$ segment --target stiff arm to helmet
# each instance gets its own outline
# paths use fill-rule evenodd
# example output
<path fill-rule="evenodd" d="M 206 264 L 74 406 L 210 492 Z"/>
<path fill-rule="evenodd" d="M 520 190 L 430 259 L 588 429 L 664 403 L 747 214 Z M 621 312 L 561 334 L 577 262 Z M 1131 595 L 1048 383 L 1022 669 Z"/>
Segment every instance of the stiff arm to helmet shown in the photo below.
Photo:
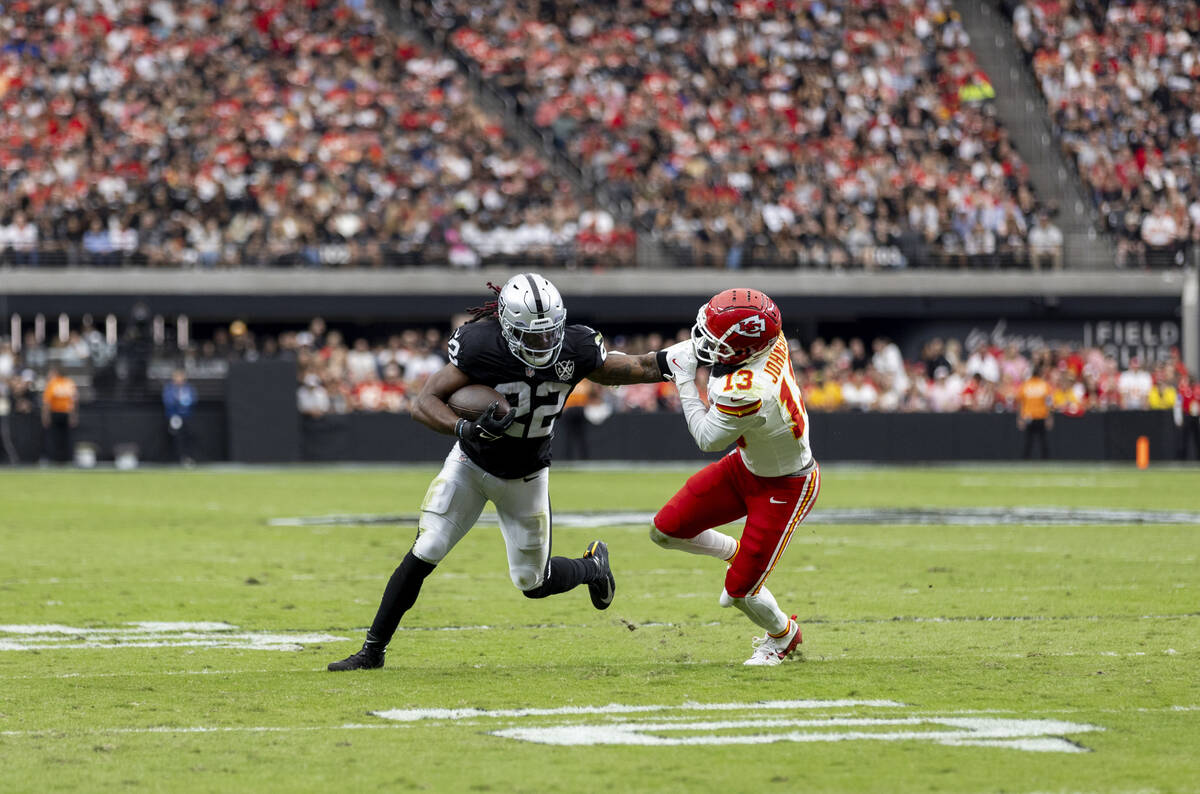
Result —
<path fill-rule="evenodd" d="M 765 421 L 761 414 L 762 400 L 751 388 L 751 373 L 746 374 L 747 382 L 735 389 L 710 389 L 711 409 L 704 404 L 694 383 L 694 368 L 699 363 L 738 367 L 767 353 L 781 332 L 781 317 L 778 307 L 767 295 L 755 289 L 735 288 L 720 292 L 699 308 L 690 341 L 668 348 L 666 359 L 675 378 L 689 430 L 703 451 L 717 451 L 723 449 L 748 431 L 761 426 Z M 729 385 L 739 381 L 728 380 Z"/>

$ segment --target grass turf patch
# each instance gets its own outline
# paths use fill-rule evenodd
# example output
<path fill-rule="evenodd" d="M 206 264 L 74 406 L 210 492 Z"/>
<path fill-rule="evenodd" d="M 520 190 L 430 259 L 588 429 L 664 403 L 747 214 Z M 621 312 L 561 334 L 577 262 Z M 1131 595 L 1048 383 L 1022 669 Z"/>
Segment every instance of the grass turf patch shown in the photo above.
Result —
<path fill-rule="evenodd" d="M 608 540 L 618 581 L 617 600 L 608 612 L 594 612 L 584 589 L 534 603 L 510 584 L 498 530 L 473 531 L 430 578 L 378 672 L 334 675 L 323 665 L 356 649 L 389 575 L 412 541 L 412 530 L 386 526 L 269 527 L 268 518 L 292 515 L 409 512 L 417 507 L 433 469 L 280 469 L 239 471 L 19 472 L 0 475 L 0 692 L 0 789 L 9 790 L 295 791 L 358 785 L 430 791 L 660 790 L 973 791 L 1193 791 L 1200 776 L 1200 689 L 1194 676 L 1200 645 L 1196 528 L 1183 526 L 805 526 L 770 579 L 782 607 L 799 613 L 805 632 L 802 658 L 771 669 L 741 667 L 755 630 L 741 615 L 717 606 L 723 568 L 714 560 L 660 550 L 640 528 L 555 529 L 555 554 L 579 555 L 594 536 Z M 1030 506 L 1200 510 L 1195 471 L 1032 467 L 865 469 L 827 467 L 822 507 Z M 557 510 L 656 509 L 684 481 L 687 470 L 554 471 L 550 490 Z M 1103 729 L 1051 734 L 1086 752 L 1037 751 L 995 744 L 960 745 L 895 734 L 959 734 L 945 720 L 981 720 L 967 739 L 1019 720 L 1048 720 Z M 497 734 L 517 730 L 589 726 L 584 736 L 647 724 L 650 740 L 759 737 L 772 743 L 547 745 Z M 392 709 L 476 709 L 470 715 L 395 721 L 377 715 Z M 576 714 L 552 710 L 610 705 L 659 709 Z M 291 650 L 260 650 L 264 634 Z M 149 623 L 207 623 L 207 627 L 145 626 Z M 301 635 L 346 638 L 291 642 Z M 799 704 L 765 709 L 760 700 Z"/>

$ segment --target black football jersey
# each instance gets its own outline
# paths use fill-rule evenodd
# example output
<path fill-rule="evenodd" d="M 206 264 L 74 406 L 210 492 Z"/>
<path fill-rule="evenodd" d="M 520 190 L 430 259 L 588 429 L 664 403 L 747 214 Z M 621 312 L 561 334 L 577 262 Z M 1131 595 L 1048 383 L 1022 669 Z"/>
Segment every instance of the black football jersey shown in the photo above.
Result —
<path fill-rule="evenodd" d="M 555 422 L 562 413 L 567 397 L 577 383 L 604 363 L 607 354 L 600 334 L 585 325 L 567 325 L 561 353 L 553 365 L 540 369 L 530 368 L 512 353 L 503 337 L 498 320 L 490 319 L 464 324 L 455 331 L 448 343 L 449 360 L 473 382 L 490 386 L 505 396 L 516 417 L 504 436 L 492 442 L 460 441 L 461 447 L 470 459 L 494 476 L 510 479 L 526 476 L 550 465 L 552 440 Z"/>

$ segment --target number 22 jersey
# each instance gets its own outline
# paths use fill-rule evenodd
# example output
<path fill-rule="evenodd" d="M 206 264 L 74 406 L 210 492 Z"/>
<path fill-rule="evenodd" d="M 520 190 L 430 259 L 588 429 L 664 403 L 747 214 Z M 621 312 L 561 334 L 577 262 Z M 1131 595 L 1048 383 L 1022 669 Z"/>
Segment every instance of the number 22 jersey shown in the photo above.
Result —
<path fill-rule="evenodd" d="M 498 320 L 486 319 L 461 325 L 448 342 L 449 361 L 475 383 L 490 386 L 505 396 L 516 417 L 504 436 L 492 442 L 461 440 L 459 445 L 470 459 L 490 474 L 505 479 L 524 477 L 550 465 L 554 425 L 575 385 L 604 363 L 607 354 L 600 333 L 584 325 L 567 325 L 561 353 L 552 365 L 539 370 L 529 367 L 512 353 L 503 337 Z"/>

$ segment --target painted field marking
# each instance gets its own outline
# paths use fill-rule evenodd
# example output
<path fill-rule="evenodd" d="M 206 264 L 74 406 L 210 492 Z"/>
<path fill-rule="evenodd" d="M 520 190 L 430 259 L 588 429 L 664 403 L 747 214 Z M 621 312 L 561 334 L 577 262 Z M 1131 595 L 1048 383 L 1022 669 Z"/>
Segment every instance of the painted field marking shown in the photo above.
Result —
<path fill-rule="evenodd" d="M 914 710 L 911 717 L 876 720 L 836 717 L 820 720 L 771 720 L 773 726 L 806 727 L 803 723 L 818 727 L 862 727 L 938 725 L 961 728 L 957 731 L 908 731 L 911 736 L 860 732 L 860 736 L 834 735 L 829 738 L 773 738 L 772 741 L 842 741 L 856 739 L 877 739 L 895 741 L 909 738 L 930 740 L 955 746 L 991 746 L 1040 751 L 1086 752 L 1086 748 L 1067 741 L 1071 749 L 1041 741 L 1053 725 L 1053 733 L 1077 733 L 1103 731 L 1101 727 L 1061 721 L 1012 719 L 983 720 L 977 715 L 1012 714 L 1010 710 L 984 710 L 945 710 L 936 714 Z M 315 732 L 320 731 L 410 729 L 419 719 L 458 721 L 453 715 L 466 711 L 497 718 L 519 716 L 535 711 L 564 715 L 570 707 L 555 709 L 522 709 L 500 710 L 468 709 L 431 709 L 393 710 L 399 712 L 421 712 L 424 716 L 412 719 L 369 724 L 350 723 L 320 726 L 169 726 L 10 730 L 0 731 L 2 737 L 42 737 L 65 738 L 80 735 L 104 735 Z M 666 731 L 695 730 L 700 723 L 685 724 L 694 716 L 660 717 L 660 723 L 619 723 L 597 726 L 557 726 L 569 728 L 590 727 Z M 1200 704 L 1151 708 L 1047 709 L 1050 714 L 1106 714 L 1192 712 L 1200 711 Z M 765 707 L 761 704 L 684 704 L 699 710 L 709 707 Z M 599 708 L 642 710 L 670 710 L 671 706 L 623 707 L 613 705 Z M 534 742 L 538 739 L 508 734 L 507 728 L 490 733 Z M 1010 736 L 1014 731 L 1030 729 L 1040 735 Z M 763 720 L 746 721 L 751 728 L 761 727 Z M 735 726 L 734 722 L 708 723 Z M 590 707 L 577 707 L 575 713 Z M 757 744 L 771 737 L 762 737 Z M 818 703 L 823 701 L 793 701 Z"/>
<path fill-rule="evenodd" d="M 805 521 L 805 525 L 945 525 L 990 526 L 994 525 L 1057 526 L 1149 524 L 1192 525 L 1200 524 L 1200 513 L 1181 510 L 1147 510 L 1045 506 L 912 508 L 899 507 L 822 508 L 818 506 Z M 265 524 L 275 527 L 300 527 L 378 525 L 417 525 L 419 513 L 399 514 L 339 514 L 269 518 Z M 588 528 L 627 526 L 648 527 L 653 523 L 654 511 L 586 511 L 554 512 L 554 522 L 557 527 Z M 496 514 L 487 513 L 480 518 L 480 525 L 496 526 Z"/>
<path fill-rule="evenodd" d="M 679 711 L 738 711 L 750 709 L 778 710 L 785 709 L 810 709 L 864 707 L 904 707 L 902 703 L 889 700 L 800 700 L 766 701 L 754 703 L 686 703 L 679 705 L 640 705 L 610 704 L 602 706 L 570 706 L 547 708 L 493 709 L 464 708 L 456 709 L 396 709 L 369 712 L 385 719 L 404 722 L 424 720 L 456 720 L 474 718 L 520 718 L 534 716 L 565 716 L 598 715 Z"/>
<path fill-rule="evenodd" d="M 1005 748 L 1036 752 L 1080 753 L 1090 751 L 1062 737 L 1066 734 L 1077 734 L 1104 730 L 1097 726 L 1053 720 L 987 718 L 913 717 L 894 719 L 851 718 L 719 721 L 715 722 L 584 724 L 502 729 L 490 732 L 494 735 L 535 743 L 565 746 L 594 745 L 674 746 L 766 744 L 779 742 L 904 741 L 927 741 L 946 746 L 972 746 Z M 925 726 L 942 726 L 953 730 L 828 730 L 834 728 L 858 728 L 879 729 L 897 727 L 921 728 Z M 706 735 L 669 735 L 676 732 L 712 731 Z M 753 733 L 719 733 L 732 730 L 753 730 Z M 821 730 L 780 730 L 788 728 L 815 728 Z"/>
<path fill-rule="evenodd" d="M 1099 726 L 1049 719 L 918 714 L 910 716 L 862 717 L 858 716 L 798 717 L 780 716 L 783 711 L 809 712 L 833 709 L 906 709 L 905 704 L 890 700 L 787 700 L 750 703 L 700 703 L 636 705 L 619 704 L 511 709 L 394 709 L 370 712 L 377 717 L 408 723 L 427 720 L 510 723 L 489 731 L 492 735 L 526 742 L 563 746 L 625 745 L 630 746 L 682 746 L 763 744 L 779 742 L 925 741 L 947 746 L 980 746 L 1039 752 L 1081 753 L 1090 751 L 1065 736 L 1105 730 Z M 744 712 L 740 719 L 712 720 L 699 717 L 696 712 Z M 661 714 L 655 722 L 626 722 L 625 714 Z M 606 722 L 579 721 L 580 717 L 610 717 Z M 556 718 L 552 724 L 535 724 L 546 718 Z"/>
<path fill-rule="evenodd" d="M 248 670 L 213 670 L 209 669 L 191 670 L 166 670 L 123 672 L 76 672 L 41 674 L 0 675 L 0 680 L 31 680 L 112 678 L 162 676 L 205 676 L 214 675 L 218 676 L 280 674 L 292 674 L 313 672 L 313 668 L 293 668 L 273 670 L 264 669 Z"/>
<path fill-rule="evenodd" d="M 77 627 L 53 624 L 13 625 L 0 624 L 0 651 L 19 651 L 57 649 L 180 647 L 220 648 L 277 651 L 301 651 L 305 645 L 344 641 L 347 637 L 322 633 L 241 631 L 237 626 L 222 622 L 132 622 L 121 628 L 99 628 Z"/>

